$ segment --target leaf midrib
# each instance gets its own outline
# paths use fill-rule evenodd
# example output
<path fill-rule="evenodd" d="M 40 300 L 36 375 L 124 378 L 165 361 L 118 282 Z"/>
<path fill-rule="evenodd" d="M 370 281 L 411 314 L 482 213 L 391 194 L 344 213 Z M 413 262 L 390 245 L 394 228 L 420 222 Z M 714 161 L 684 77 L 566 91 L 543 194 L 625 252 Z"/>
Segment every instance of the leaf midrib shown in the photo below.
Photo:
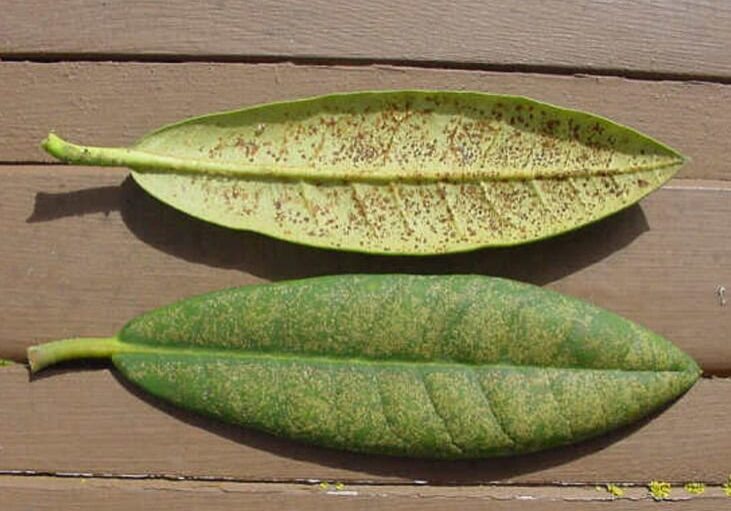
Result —
<path fill-rule="evenodd" d="M 602 368 L 548 365 L 491 363 L 484 364 L 449 361 L 424 361 L 413 359 L 393 359 L 387 360 L 356 357 L 338 357 L 303 353 L 281 352 L 257 352 L 228 348 L 217 349 L 196 347 L 163 346 L 132 342 L 119 341 L 119 349 L 112 354 L 112 358 L 117 355 L 170 355 L 186 357 L 202 357 L 249 360 L 328 365 L 347 365 L 405 367 L 414 366 L 461 370 L 473 370 L 477 368 L 508 369 L 521 369 L 579 371 L 595 371 L 645 373 L 693 373 L 692 369 L 656 369 Z"/>
<path fill-rule="evenodd" d="M 238 162 L 215 161 L 208 159 L 186 158 L 141 150 L 137 148 L 105 147 L 82 146 L 70 143 L 53 134 L 49 135 L 42 145 L 47 152 L 68 163 L 105 166 L 125 166 L 139 173 L 162 173 L 188 175 L 218 176 L 237 179 L 282 180 L 309 180 L 323 182 L 359 182 L 376 184 L 397 182 L 425 184 L 443 182 L 525 181 L 538 180 L 555 180 L 586 177 L 602 177 L 679 168 L 685 161 L 683 157 L 669 150 L 666 154 L 655 155 L 666 159 L 657 163 L 613 169 L 546 169 L 514 168 L 499 174 L 486 175 L 475 171 L 445 171 L 422 173 L 392 171 L 383 173 L 376 168 L 361 169 L 358 173 L 346 170 L 330 169 L 313 172 L 313 166 L 286 166 L 278 164 L 243 164 Z"/>
<path fill-rule="evenodd" d="M 283 180 L 305 180 L 323 182 L 353 182 L 374 184 L 405 183 L 423 184 L 442 183 L 474 183 L 488 181 L 523 181 L 542 180 L 551 181 L 574 178 L 614 176 L 664 170 L 680 166 L 684 162 L 682 158 L 668 158 L 667 162 L 615 169 L 583 169 L 579 170 L 514 168 L 493 174 L 487 174 L 474 171 L 444 171 L 424 173 L 398 172 L 381 172 L 379 168 L 363 168 L 356 172 L 352 172 L 329 169 L 315 170 L 314 166 L 290 166 L 279 164 L 246 164 L 164 155 L 146 151 L 119 149 L 136 153 L 137 158 L 150 160 L 132 162 L 116 161 L 117 165 L 129 167 L 142 174 L 161 173 L 187 175 L 200 175 L 238 179 Z"/>

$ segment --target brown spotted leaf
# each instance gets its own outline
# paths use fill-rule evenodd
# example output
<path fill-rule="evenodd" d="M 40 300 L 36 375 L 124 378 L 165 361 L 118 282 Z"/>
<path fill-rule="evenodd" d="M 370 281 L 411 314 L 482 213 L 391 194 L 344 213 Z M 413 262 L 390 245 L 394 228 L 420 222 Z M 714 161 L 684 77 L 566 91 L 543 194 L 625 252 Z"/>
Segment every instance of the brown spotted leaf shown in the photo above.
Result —
<path fill-rule="evenodd" d="M 187 409 L 239 425 L 322 446 L 361 452 L 436 458 L 472 458 L 530 452 L 593 437 L 646 416 L 689 389 L 700 375 L 696 362 L 661 337 L 615 315 L 572 298 L 526 284 L 480 276 L 355 275 L 327 277 L 238 288 L 196 297 L 147 313 L 129 322 L 116 337 L 105 339 L 70 339 L 30 348 L 29 357 L 33 371 L 62 360 L 80 357 L 109 357 L 126 377 L 154 395 Z"/>
<path fill-rule="evenodd" d="M 340 94 L 272 104 L 190 119 L 150 133 L 130 149 L 101 148 L 74 146 L 51 134 L 43 145 L 50 153 L 67 162 L 131 167 L 135 181 L 158 199 L 196 217 L 223 226 L 260 232 L 277 238 L 320 247 L 377 253 L 432 254 L 472 250 L 480 247 L 513 245 L 559 234 L 597 220 L 633 204 L 669 179 L 685 161 L 677 152 L 633 130 L 591 114 L 565 109 L 521 97 L 463 92 L 395 91 Z"/>

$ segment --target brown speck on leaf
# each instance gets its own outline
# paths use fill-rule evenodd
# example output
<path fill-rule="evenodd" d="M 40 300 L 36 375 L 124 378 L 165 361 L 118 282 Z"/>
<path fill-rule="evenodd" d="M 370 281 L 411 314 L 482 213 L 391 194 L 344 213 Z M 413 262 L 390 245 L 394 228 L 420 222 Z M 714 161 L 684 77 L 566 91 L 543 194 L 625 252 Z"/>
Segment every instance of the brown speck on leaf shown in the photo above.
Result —
<path fill-rule="evenodd" d="M 662 151 L 615 128 L 607 121 L 507 97 L 492 96 L 481 102 L 473 96 L 404 93 L 383 97 L 365 95 L 350 103 L 340 98 L 329 104 L 322 99 L 308 107 L 293 108 L 286 123 L 281 115 L 251 117 L 238 132 L 231 123 L 223 124 L 198 147 L 201 156 L 248 174 L 224 193 L 225 176 L 219 176 L 205 196 L 212 211 L 217 199 L 237 214 L 244 206 L 254 209 L 251 218 L 257 221 L 257 208 L 276 216 L 278 237 L 288 230 L 303 243 L 315 242 L 322 246 L 367 247 L 370 251 L 417 253 L 468 249 L 490 241 L 516 243 L 543 235 L 551 221 L 537 212 L 547 203 L 559 225 L 582 224 L 609 210 L 608 200 L 618 196 L 617 204 L 629 204 L 641 188 L 643 195 L 661 181 L 641 171 L 617 178 L 617 183 L 597 178 L 593 184 L 582 179 L 587 176 L 602 176 L 616 168 L 655 165 L 639 155 L 641 148 L 660 158 Z M 305 183 L 311 203 L 302 214 L 301 201 L 290 193 L 300 180 Z M 541 179 L 535 191 L 521 183 L 527 179 Z M 611 134 L 628 141 L 621 149 L 615 148 Z M 559 179 L 566 174 L 577 177 L 574 186 Z M 388 196 L 382 191 L 397 185 L 396 193 Z M 281 168 L 288 172 L 281 182 L 276 177 Z M 617 159 L 617 150 L 632 153 Z M 300 237 L 297 232 L 303 225 L 309 225 Z M 236 196 L 250 193 L 251 201 Z M 191 138 L 192 147 L 203 142 Z M 356 195 L 347 187 L 357 185 Z M 265 131 L 260 119 L 267 119 Z"/>

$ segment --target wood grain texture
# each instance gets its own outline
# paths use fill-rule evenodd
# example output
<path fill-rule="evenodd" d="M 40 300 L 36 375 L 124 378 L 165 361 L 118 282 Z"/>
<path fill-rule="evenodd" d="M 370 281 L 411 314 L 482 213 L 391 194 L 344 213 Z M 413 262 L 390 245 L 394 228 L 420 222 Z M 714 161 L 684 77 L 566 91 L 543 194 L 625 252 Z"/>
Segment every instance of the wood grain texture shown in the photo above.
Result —
<path fill-rule="evenodd" d="M 466 462 L 442 462 L 360 455 L 312 447 L 216 422 L 186 413 L 145 395 L 107 369 L 52 369 L 30 380 L 24 366 L 0 368 L 0 386 L 4 394 L 0 406 L 0 472 L 16 471 L 102 475 L 165 475 L 170 477 L 227 478 L 243 481 L 300 481 L 313 479 L 368 483 L 425 481 L 431 484 L 472 484 L 493 482 L 537 484 L 565 482 L 594 484 L 604 482 L 645 484 L 652 479 L 681 483 L 693 479 L 715 484 L 726 482 L 730 469 L 728 455 L 731 443 L 725 427 L 731 419 L 728 397 L 731 387 L 731 379 L 703 379 L 678 401 L 651 420 L 597 439 L 572 446 L 526 456 Z"/>
<path fill-rule="evenodd" d="M 225 0 L 205 7 L 189 0 L 160 3 L 137 0 L 121 3 L 72 0 L 56 1 L 51 9 L 45 0 L 32 0 L 5 4 L 0 22 L 0 55 L 52 56 L 87 55 L 133 56 L 138 55 L 246 58 L 265 57 L 415 61 L 588 70 L 731 77 L 731 5 L 709 0 L 667 0 L 644 2 L 599 0 L 567 3 L 557 0 L 512 2 L 464 0 L 448 3 L 431 0 L 415 3 L 380 0 L 360 3 L 317 0 L 264 1 L 245 5 Z"/>
<path fill-rule="evenodd" d="M 314 275 L 357 272 L 482 273 L 528 281 L 583 298 L 657 330 L 694 356 L 708 373 L 731 375 L 731 235 L 731 163 L 731 3 L 700 0 L 561 2 L 557 0 L 422 2 L 295 0 L 244 4 L 225 0 L 205 5 L 188 0 L 107 2 L 29 0 L 3 3 L 0 16 L 0 61 L 0 90 L 0 356 L 22 360 L 28 344 L 59 337 L 111 334 L 138 313 L 187 296 L 229 286 Z M 51 128 L 72 141 L 103 145 L 126 145 L 157 126 L 193 115 L 273 101 L 343 91 L 399 88 L 469 89 L 522 95 L 607 116 L 663 141 L 692 158 L 678 179 L 629 210 L 580 231 L 533 245 L 445 257 L 387 258 L 316 250 L 210 226 L 163 206 L 126 179 L 126 170 L 37 165 L 51 161 L 37 146 Z M 632 428 L 575 446 L 518 458 L 472 462 L 426 462 L 342 453 L 306 446 L 214 422 L 175 409 L 137 391 L 102 363 L 82 363 L 47 371 L 31 379 L 22 364 L 0 368 L 0 510 L 37 509 L 404 509 L 534 509 L 538 511 L 597 509 L 660 510 L 669 506 L 649 500 L 643 487 L 649 480 L 725 482 L 730 472 L 731 378 L 705 379 L 661 414 Z M 724 510 L 730 501 L 717 485 L 702 497 L 671 503 L 678 510 Z M 632 483 L 627 500 L 609 502 L 593 483 Z M 344 491 L 321 490 L 316 480 L 345 481 Z M 202 478 L 188 481 L 114 479 L 118 476 Z M 674 488 L 672 498 L 688 498 L 680 488 Z M 724 307 L 717 289 L 727 288 Z M 475 487 L 493 481 L 507 486 Z M 564 483 L 592 485 L 566 489 Z"/>
<path fill-rule="evenodd" d="M 731 131 L 731 85 L 708 83 L 633 80 L 620 78 L 579 76 L 567 77 L 532 74 L 385 67 L 299 66 L 288 64 L 156 64 L 95 62 L 45 64 L 0 62 L 0 85 L 10 93 L 0 95 L 0 162 L 29 162 L 52 161 L 38 146 L 51 129 L 71 141 L 95 145 L 128 145 L 145 133 L 162 125 L 195 115 L 272 101 L 354 90 L 420 88 L 486 91 L 522 95 L 602 115 L 635 128 L 673 147 L 691 158 L 679 175 L 688 178 L 731 179 L 727 156 L 731 151 L 731 138 L 719 135 Z"/>
<path fill-rule="evenodd" d="M 547 286 L 617 312 L 666 336 L 696 359 L 706 371 L 717 374 L 731 371 L 731 345 L 726 341 L 731 322 L 731 307 L 721 306 L 717 287 L 731 288 L 731 247 L 727 223 L 731 210 L 731 186 L 728 182 L 675 180 L 637 205 L 611 218 L 567 235 L 525 246 L 427 258 L 372 256 L 307 248 L 246 232 L 229 230 L 198 221 L 152 199 L 131 181 L 124 170 L 65 166 L 0 166 L 0 240 L 0 290 L 0 308 L 3 327 L 0 331 L 0 356 L 23 361 L 27 345 L 55 338 L 110 335 L 136 314 L 187 296 L 238 285 L 327 274 L 356 273 L 477 273 L 511 278 Z"/>
<path fill-rule="evenodd" d="M 708 487 L 704 496 L 691 496 L 681 489 L 674 490 L 672 504 L 651 501 L 646 488 L 632 487 L 625 489 L 625 499 L 611 501 L 608 493 L 589 487 L 522 486 L 445 487 L 380 485 L 376 486 L 348 485 L 339 490 L 332 485 L 326 488 L 316 485 L 219 482 L 99 479 L 43 477 L 0 476 L 0 499 L 4 511 L 53 510 L 61 509 L 127 511 L 131 509 L 150 509 L 149 502 L 154 502 L 158 509 L 191 509 L 224 510 L 238 509 L 287 510 L 394 509 L 399 511 L 443 509 L 478 510 L 490 509 L 501 510 L 570 511 L 588 509 L 643 511 L 666 509 L 668 505 L 683 511 L 718 510 L 731 503 L 719 488 Z"/>

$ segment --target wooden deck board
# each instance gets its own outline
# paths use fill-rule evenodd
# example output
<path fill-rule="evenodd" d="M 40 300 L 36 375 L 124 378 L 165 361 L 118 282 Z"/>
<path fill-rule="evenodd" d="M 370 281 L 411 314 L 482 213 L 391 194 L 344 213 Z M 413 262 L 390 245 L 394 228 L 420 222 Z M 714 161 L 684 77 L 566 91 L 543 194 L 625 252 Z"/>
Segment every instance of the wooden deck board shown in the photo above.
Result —
<path fill-rule="evenodd" d="M 0 83 L 3 89 L 17 93 L 0 94 L 0 162 L 30 162 L 53 161 L 38 146 L 51 129 L 73 141 L 95 145 L 128 145 L 152 129 L 190 116 L 277 100 L 298 98 L 333 92 L 374 89 L 424 88 L 482 91 L 524 95 L 566 107 L 587 110 L 633 127 L 685 153 L 691 160 L 680 172 L 681 177 L 731 180 L 731 168 L 727 163 L 727 156 L 731 151 L 731 138 L 718 136 L 731 130 L 731 85 L 691 82 L 633 80 L 613 77 L 563 76 L 390 67 L 306 66 L 286 64 L 225 64 L 195 63 L 176 64 L 92 62 L 51 64 L 0 62 Z"/>
<path fill-rule="evenodd" d="M 315 275 L 352 272 L 481 273 L 524 280 L 583 298 L 660 332 L 697 359 L 706 372 L 723 378 L 705 378 L 664 412 L 628 429 L 577 445 L 517 458 L 451 463 L 357 455 L 315 448 L 215 422 L 171 408 L 125 383 L 104 363 L 83 363 L 52 369 L 31 379 L 23 365 L 0 367 L 0 510 L 36 509 L 396 509 L 645 510 L 717 510 L 730 506 L 720 486 L 730 475 L 731 307 L 731 138 L 731 4 L 704 0 L 558 2 L 538 0 L 508 3 L 496 1 L 335 3 L 324 0 L 263 1 L 255 4 L 130 1 L 126 3 L 30 0 L 3 4 L 0 29 L 0 358 L 23 359 L 26 346 L 52 338 L 111 334 L 138 313 L 181 298 L 224 287 Z M 188 217 L 152 199 L 129 180 L 125 170 L 53 165 L 38 143 L 51 129 L 72 141 L 97 145 L 127 145 L 154 128 L 194 115 L 274 101 L 344 91 L 406 88 L 473 90 L 522 95 L 599 114 L 639 130 L 681 151 L 691 159 L 674 181 L 625 212 L 565 236 L 522 247 L 427 258 L 365 256 L 305 248 L 254 234 L 225 230 Z M 651 479 L 673 482 L 672 504 L 651 501 L 645 487 Z M 629 484 L 626 499 L 612 501 L 595 483 Z M 690 480 L 713 484 L 703 497 L 691 497 L 678 486 Z M 318 480 L 344 481 L 345 489 L 319 488 Z"/>
<path fill-rule="evenodd" d="M 352 454 L 307 446 L 241 428 L 229 426 L 183 412 L 142 393 L 107 369 L 51 369 L 30 381 L 25 366 L 0 367 L 0 388 L 4 389 L 0 407 L 0 472 L 17 471 L 103 474 L 123 476 L 165 475 L 170 477 L 225 478 L 253 482 L 324 480 L 377 483 L 481 484 L 493 482 L 532 484 L 613 482 L 644 484 L 655 479 L 679 483 L 695 480 L 718 484 L 726 481 L 730 470 L 728 456 L 731 443 L 726 426 L 731 420 L 731 410 L 728 406 L 731 379 L 702 379 L 686 395 L 651 421 L 581 444 L 527 456 L 469 462 L 441 462 Z"/>
<path fill-rule="evenodd" d="M 221 2 L 202 8 L 199 3 L 186 0 L 161 3 L 136 0 L 121 3 L 89 2 L 58 0 L 51 8 L 45 0 L 30 0 L 5 4 L 0 22 L 0 56 L 22 56 L 71 58 L 75 55 L 137 58 L 148 55 L 171 58 L 248 58 L 343 59 L 428 62 L 433 63 L 531 67 L 623 73 L 670 74 L 731 78 L 731 6 L 724 2 L 677 0 L 634 2 L 630 0 L 565 3 L 557 1 L 528 0 L 519 2 L 460 0 L 447 4 L 434 0 L 415 3 L 380 0 L 359 3 L 316 0 L 265 1 L 252 4 Z"/>
<path fill-rule="evenodd" d="M 719 285 L 731 289 L 731 264 L 728 219 L 731 214 L 731 186 L 728 182 L 675 180 L 625 212 L 573 233 L 527 246 L 428 258 L 371 256 L 320 250 L 278 241 L 256 234 L 223 229 L 189 217 L 154 200 L 133 183 L 122 169 L 41 165 L 19 166 L 0 166 L 0 238 L 5 241 L 0 245 L 0 308 L 3 312 L 3 326 L 0 330 L 0 357 L 23 360 L 27 345 L 54 338 L 109 335 L 138 313 L 191 295 L 256 282 L 336 273 L 383 272 L 436 273 L 478 273 L 508 277 L 549 287 L 607 308 L 660 332 L 696 358 L 706 371 L 720 375 L 731 371 L 731 345 L 726 341 L 731 322 L 730 307 L 720 305 Z"/>
<path fill-rule="evenodd" d="M 151 500 L 161 509 L 188 509 L 225 510 L 238 509 L 355 510 L 387 507 L 398 511 L 443 509 L 478 510 L 490 509 L 499 510 L 557 511 L 602 510 L 650 511 L 671 508 L 683 511 L 719 510 L 729 502 L 719 488 L 708 488 L 703 496 L 692 496 L 680 488 L 671 492 L 672 502 L 653 502 L 644 487 L 626 488 L 624 498 L 612 501 L 607 493 L 591 487 L 516 486 L 445 487 L 380 485 L 376 486 L 346 485 L 338 491 L 332 484 L 326 488 L 316 485 L 238 483 L 215 481 L 171 481 L 0 476 L 0 498 L 11 504 L 4 511 L 26 511 L 25 503 L 31 503 L 34 510 L 68 509 L 97 511 L 102 501 L 106 510 L 149 509 Z"/>

